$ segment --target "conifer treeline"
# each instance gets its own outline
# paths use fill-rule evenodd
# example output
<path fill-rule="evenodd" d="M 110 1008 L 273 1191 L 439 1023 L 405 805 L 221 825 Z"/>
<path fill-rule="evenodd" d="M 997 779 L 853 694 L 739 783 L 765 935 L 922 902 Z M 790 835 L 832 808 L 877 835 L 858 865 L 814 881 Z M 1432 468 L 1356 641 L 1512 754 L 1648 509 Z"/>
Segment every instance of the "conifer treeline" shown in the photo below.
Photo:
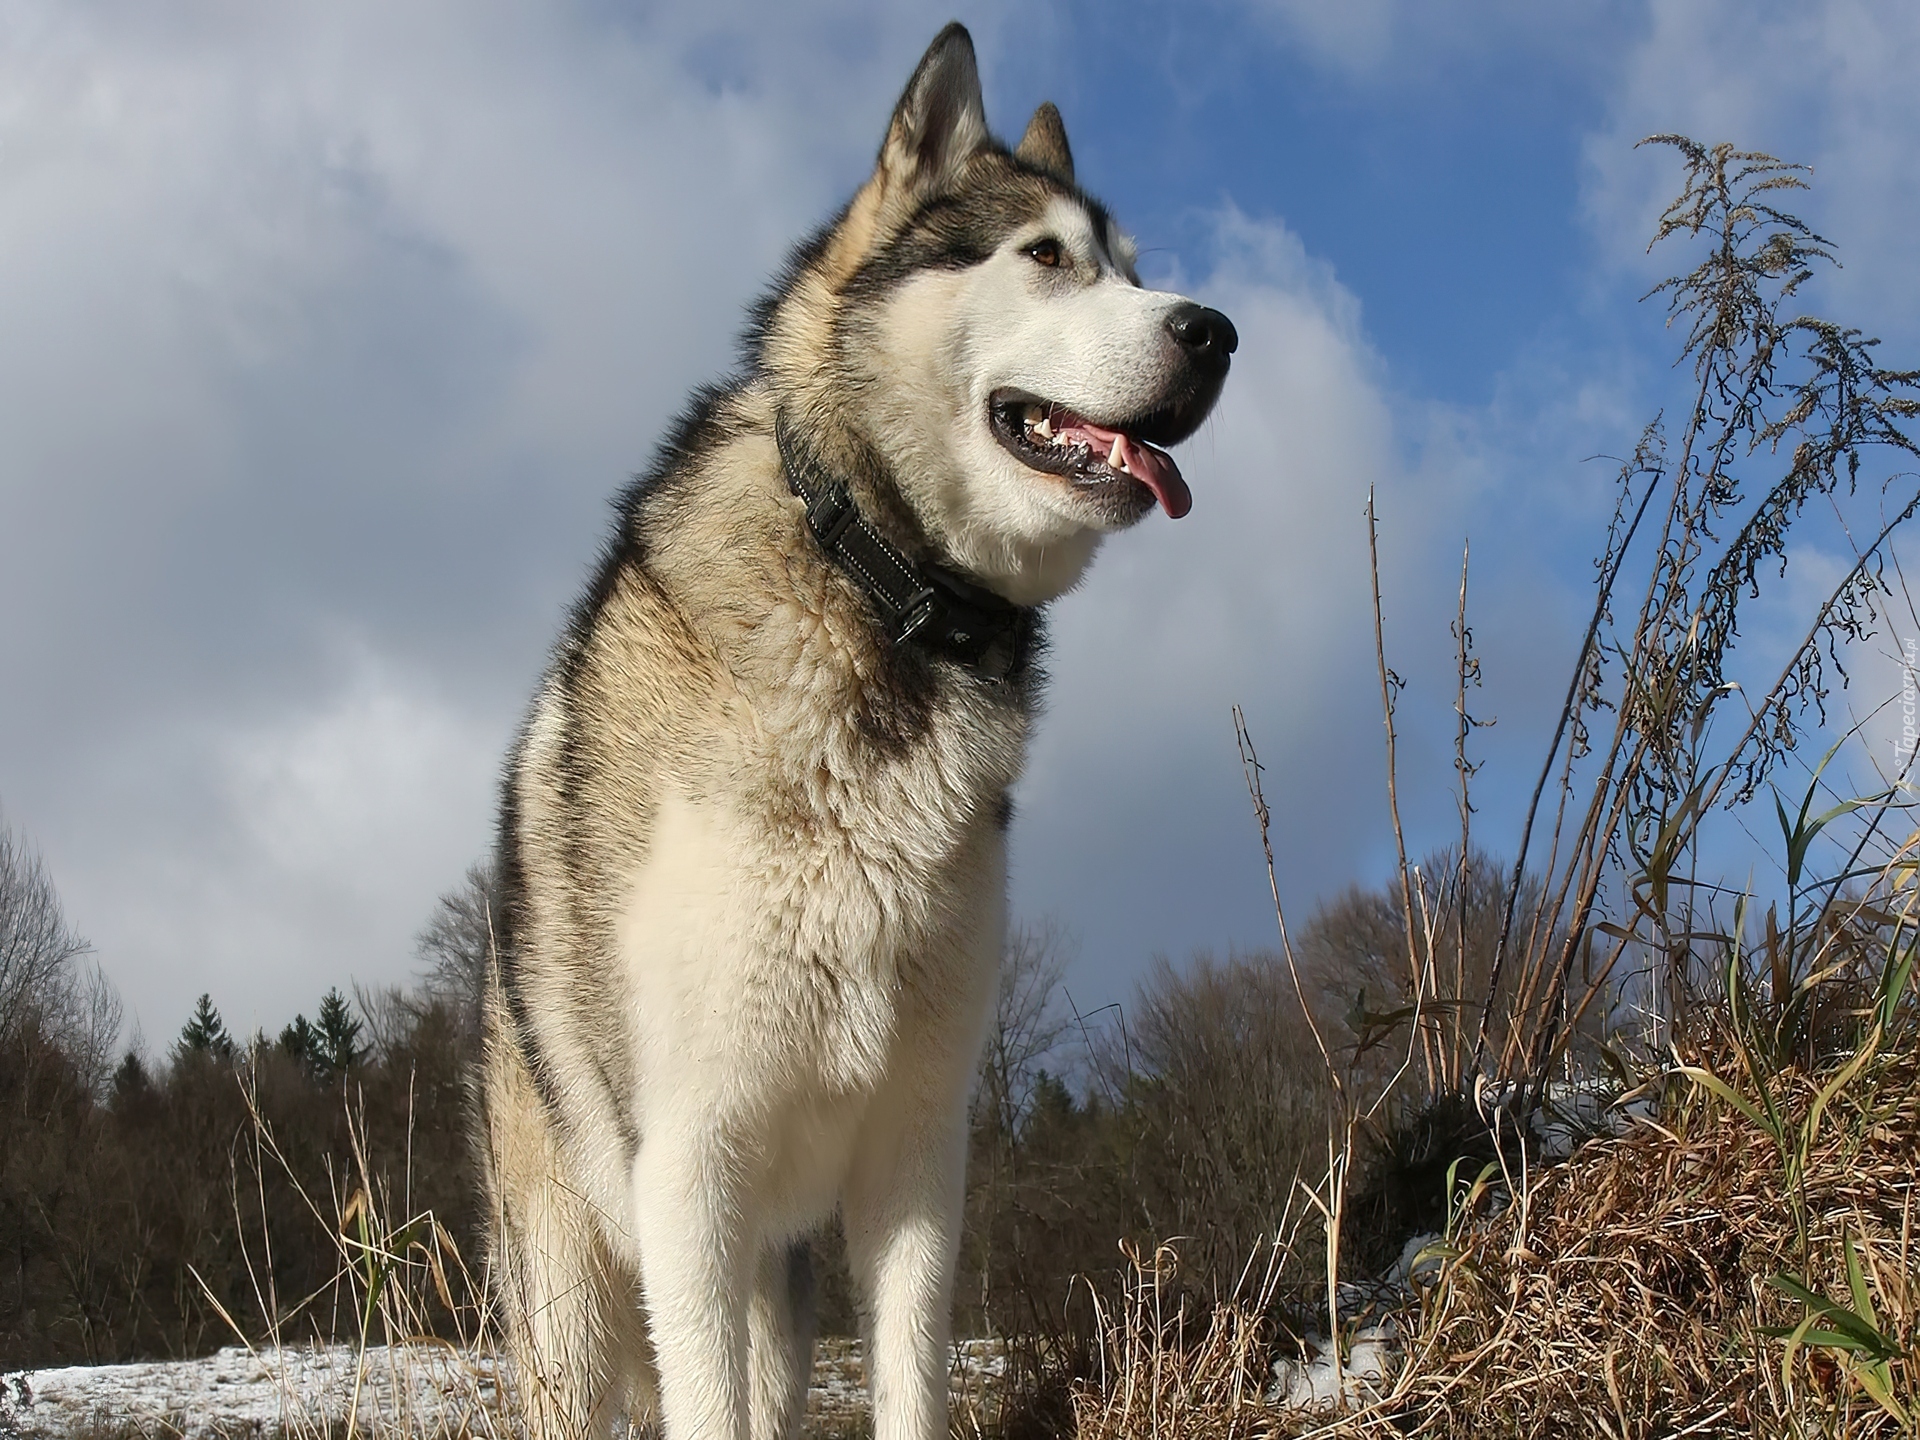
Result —
<path fill-rule="evenodd" d="M 254 1334 L 277 1314 L 290 1341 L 349 1334 L 355 1318 L 335 1282 L 338 1253 L 331 1231 L 363 1180 L 356 1158 L 356 1129 L 370 1178 L 415 1212 L 429 1210 L 477 1258 L 465 1077 L 477 1035 L 477 968 L 485 953 L 449 954 L 443 913 L 421 939 L 427 974 L 416 988 L 321 996 L 314 1021 L 297 1015 L 276 1039 L 235 1040 L 209 995 L 202 995 L 163 1058 L 111 1054 L 85 1021 L 98 981 L 80 966 L 87 949 L 59 918 L 57 898 L 42 868 L 0 826 L 0 1367 L 193 1355 L 235 1341 L 221 1310 Z M 473 876 L 444 906 L 459 906 L 485 878 Z"/>
<path fill-rule="evenodd" d="M 351 1333 L 353 1307 L 336 1305 L 333 1222 L 360 1184 L 348 1116 L 361 1120 L 371 1174 L 420 1210 L 431 1209 L 465 1245 L 473 1236 L 475 1212 L 467 1153 L 464 1020 L 442 1001 L 410 996 L 403 1023 L 381 1046 L 354 1047 L 357 1017 L 328 1035 L 325 1023 L 306 1027 L 318 1045 L 234 1044 L 210 1003 L 196 1010 L 163 1064 L 126 1054 L 102 1094 L 57 1053 L 1 1066 L 0 1239 L 9 1262 L 0 1273 L 0 1366 L 192 1355 L 235 1341 L 220 1309 L 257 1334 L 269 1309 L 288 1320 L 286 1338 L 301 1340 Z"/>

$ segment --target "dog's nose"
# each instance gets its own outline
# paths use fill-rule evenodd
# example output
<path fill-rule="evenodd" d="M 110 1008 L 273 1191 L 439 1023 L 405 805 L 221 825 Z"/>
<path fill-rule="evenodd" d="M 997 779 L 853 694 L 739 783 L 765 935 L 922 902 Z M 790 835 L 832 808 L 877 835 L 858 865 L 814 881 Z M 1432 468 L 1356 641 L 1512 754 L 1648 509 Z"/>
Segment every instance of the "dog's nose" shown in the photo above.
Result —
<path fill-rule="evenodd" d="M 1228 357 L 1236 350 L 1238 342 L 1237 332 L 1228 317 L 1221 312 L 1189 302 L 1176 307 L 1169 315 L 1166 324 L 1171 335 L 1192 360 L 1206 367 L 1225 371 L 1229 362 Z"/>

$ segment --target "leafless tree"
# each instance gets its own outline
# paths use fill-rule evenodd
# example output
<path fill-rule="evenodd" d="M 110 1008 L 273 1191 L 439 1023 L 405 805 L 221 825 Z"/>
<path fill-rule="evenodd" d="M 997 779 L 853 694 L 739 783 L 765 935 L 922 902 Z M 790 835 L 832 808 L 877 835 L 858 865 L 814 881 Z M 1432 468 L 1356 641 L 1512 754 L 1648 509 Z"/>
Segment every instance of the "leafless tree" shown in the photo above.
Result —
<path fill-rule="evenodd" d="M 69 926 L 42 858 L 0 822 L 0 1044 L 12 1055 L 31 1039 L 63 1051 L 90 1085 L 102 1084 L 110 1070 L 123 1019 L 119 997 L 98 968 L 84 962 L 92 947 Z"/>
<path fill-rule="evenodd" d="M 1019 1130 L 1031 1103 L 1034 1086 L 1044 1064 L 1058 1050 L 1072 1023 L 1061 996 L 1066 950 L 1062 929 L 1050 922 L 1016 928 L 1009 937 L 1003 955 L 994 1023 L 983 1051 L 976 1105 L 993 1107 L 998 1128 L 1009 1136 Z"/>
<path fill-rule="evenodd" d="M 1233 955 L 1223 962 L 1202 951 L 1181 968 L 1159 957 L 1138 987 L 1129 1018 L 1134 1102 L 1157 1137 L 1141 1161 L 1163 1159 L 1170 1172 L 1156 1177 L 1141 1169 L 1143 1199 L 1157 1193 L 1166 1212 L 1150 1217 L 1164 1233 L 1193 1235 L 1187 1258 L 1226 1276 L 1279 1224 L 1298 1173 L 1318 1173 L 1328 1098 L 1313 1042 L 1306 1029 L 1288 969 L 1270 952 Z"/>
<path fill-rule="evenodd" d="M 422 963 L 422 988 L 428 997 L 446 1004 L 460 1017 L 463 1033 L 470 1037 L 478 1034 L 480 1001 L 494 942 L 493 918 L 496 894 L 496 879 L 491 861 L 470 865 L 460 885 L 440 896 L 431 918 L 416 939 L 416 955 Z"/>
<path fill-rule="evenodd" d="M 1322 1018 L 1345 1023 L 1326 1032 L 1370 1094 L 1407 1056 L 1409 1031 L 1439 1089 L 1450 1093 L 1461 1088 L 1474 1045 L 1478 1006 L 1490 986 L 1510 868 L 1505 861 L 1474 849 L 1462 865 L 1458 848 L 1448 845 L 1409 865 L 1407 889 L 1395 883 L 1372 889 L 1357 885 L 1317 907 L 1295 945 L 1308 999 Z M 1539 882 L 1525 876 L 1520 894 L 1526 904 L 1538 901 Z M 1588 1025 L 1597 1030 L 1606 1011 L 1590 1011 Z M 1409 898 L 1415 909 L 1410 919 L 1403 908 Z M 1504 1029 L 1496 1023 L 1494 1039 L 1504 1039 Z"/>

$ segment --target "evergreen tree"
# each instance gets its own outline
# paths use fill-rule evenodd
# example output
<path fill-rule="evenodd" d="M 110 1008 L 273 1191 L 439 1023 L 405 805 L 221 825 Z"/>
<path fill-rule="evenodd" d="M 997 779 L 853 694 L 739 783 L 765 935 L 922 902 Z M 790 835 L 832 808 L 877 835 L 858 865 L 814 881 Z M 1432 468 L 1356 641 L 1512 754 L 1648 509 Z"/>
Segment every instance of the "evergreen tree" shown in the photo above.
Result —
<path fill-rule="evenodd" d="M 204 1054 L 220 1059 L 231 1059 L 235 1046 L 218 1011 L 212 1004 L 208 994 L 204 993 L 198 999 L 194 1013 L 182 1030 L 175 1047 L 177 1055 Z"/>
<path fill-rule="evenodd" d="M 357 1044 L 363 1027 L 361 1021 L 353 1016 L 348 1003 L 336 988 L 331 988 L 323 999 L 317 1013 L 318 1044 L 316 1058 L 321 1067 L 336 1075 L 344 1073 L 364 1058 L 367 1049 Z"/>
<path fill-rule="evenodd" d="M 118 1113 L 148 1098 L 152 1090 L 151 1080 L 138 1054 L 130 1048 L 114 1072 L 111 1083 L 111 1106 Z"/>
<path fill-rule="evenodd" d="M 319 1067 L 322 1042 L 320 1031 L 302 1014 L 297 1014 L 294 1021 L 284 1027 L 278 1038 L 278 1049 L 310 1071 Z"/>
<path fill-rule="evenodd" d="M 1043 1068 L 1036 1075 L 1021 1136 L 1024 1142 L 1060 1136 L 1078 1117 L 1080 1112 L 1071 1091 L 1063 1080 Z"/>

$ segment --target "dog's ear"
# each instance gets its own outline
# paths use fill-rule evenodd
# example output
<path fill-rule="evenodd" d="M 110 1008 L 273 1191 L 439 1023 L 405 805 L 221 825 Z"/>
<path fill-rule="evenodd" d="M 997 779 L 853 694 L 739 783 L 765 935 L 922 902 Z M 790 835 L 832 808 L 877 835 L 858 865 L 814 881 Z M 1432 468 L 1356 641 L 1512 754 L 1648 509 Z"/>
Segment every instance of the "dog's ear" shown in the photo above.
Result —
<path fill-rule="evenodd" d="M 967 29 L 953 21 L 938 35 L 920 62 L 896 107 L 878 162 L 890 190 L 897 186 L 907 193 L 924 194 L 934 189 L 989 139 L 974 49 Z"/>
<path fill-rule="evenodd" d="M 1065 128 L 1057 108 L 1050 102 L 1043 102 L 1036 111 L 1014 153 L 1019 159 L 1044 171 L 1070 185 L 1074 184 L 1074 166 Z"/>

